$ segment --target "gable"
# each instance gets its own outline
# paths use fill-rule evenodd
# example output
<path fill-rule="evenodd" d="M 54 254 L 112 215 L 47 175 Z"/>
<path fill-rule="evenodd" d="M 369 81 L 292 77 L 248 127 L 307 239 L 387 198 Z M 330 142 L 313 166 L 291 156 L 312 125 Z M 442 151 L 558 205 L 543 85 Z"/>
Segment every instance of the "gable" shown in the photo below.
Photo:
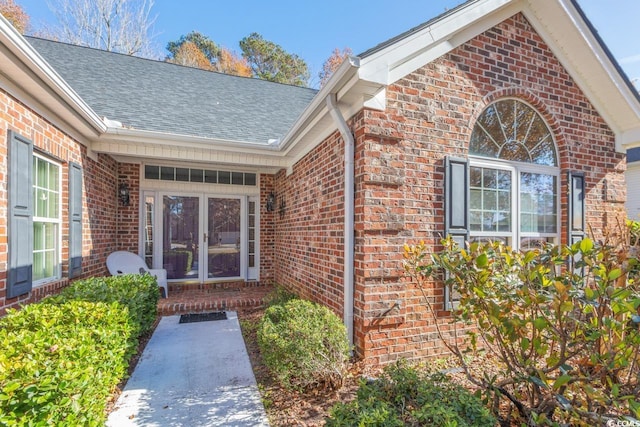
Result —
<path fill-rule="evenodd" d="M 640 145 L 640 101 L 637 94 L 593 29 L 575 1 L 571 0 L 471 0 L 455 9 L 406 33 L 363 53 L 358 72 L 361 79 L 380 84 L 383 92 L 386 86 L 395 82 L 515 15 L 522 14 L 549 48 L 616 135 L 616 149 L 622 153 L 627 146 Z M 380 102 L 381 96 L 377 96 L 378 108 L 384 109 L 385 105 Z M 372 103 L 363 106 L 376 107 Z"/>

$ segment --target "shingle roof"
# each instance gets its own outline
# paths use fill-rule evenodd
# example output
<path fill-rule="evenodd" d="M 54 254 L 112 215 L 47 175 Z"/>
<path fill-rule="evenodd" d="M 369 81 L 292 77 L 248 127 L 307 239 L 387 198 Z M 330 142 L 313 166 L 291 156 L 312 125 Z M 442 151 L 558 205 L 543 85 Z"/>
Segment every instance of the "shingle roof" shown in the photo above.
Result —
<path fill-rule="evenodd" d="M 27 37 L 28 41 L 98 115 L 122 122 L 123 126 L 135 129 L 248 142 L 264 142 L 284 136 L 300 114 L 316 94 L 317 90 L 268 82 L 262 80 L 232 76 L 161 62 L 31 37 Z"/>

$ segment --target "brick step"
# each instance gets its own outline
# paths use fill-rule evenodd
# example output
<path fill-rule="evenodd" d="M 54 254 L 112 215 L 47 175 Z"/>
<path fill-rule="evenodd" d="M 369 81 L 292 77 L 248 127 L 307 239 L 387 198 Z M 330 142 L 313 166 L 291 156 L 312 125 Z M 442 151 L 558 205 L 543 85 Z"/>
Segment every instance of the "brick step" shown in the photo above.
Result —
<path fill-rule="evenodd" d="M 268 286 L 268 284 L 257 281 L 234 281 L 230 282 L 223 282 L 201 283 L 169 283 L 169 294 L 173 291 L 207 290 L 235 289 L 261 287 Z"/>
<path fill-rule="evenodd" d="M 255 308 L 263 306 L 266 298 L 275 288 L 271 285 L 249 286 L 221 288 L 202 286 L 180 285 L 172 289 L 170 284 L 169 297 L 158 301 L 158 315 L 164 316 L 215 311 L 234 311 L 251 308 Z"/>

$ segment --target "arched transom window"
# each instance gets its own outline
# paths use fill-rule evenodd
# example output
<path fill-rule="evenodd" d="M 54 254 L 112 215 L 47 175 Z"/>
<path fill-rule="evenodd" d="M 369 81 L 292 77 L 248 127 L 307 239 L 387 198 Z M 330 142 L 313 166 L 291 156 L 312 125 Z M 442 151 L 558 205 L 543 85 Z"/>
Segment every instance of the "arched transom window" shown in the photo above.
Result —
<path fill-rule="evenodd" d="M 524 249 L 548 243 L 557 243 L 559 234 L 559 204 L 558 195 L 559 173 L 556 148 L 553 136 L 548 126 L 538 112 L 526 103 L 515 99 L 502 99 L 488 106 L 482 113 L 475 124 L 470 141 L 470 233 L 473 240 L 503 240 L 512 247 Z"/>

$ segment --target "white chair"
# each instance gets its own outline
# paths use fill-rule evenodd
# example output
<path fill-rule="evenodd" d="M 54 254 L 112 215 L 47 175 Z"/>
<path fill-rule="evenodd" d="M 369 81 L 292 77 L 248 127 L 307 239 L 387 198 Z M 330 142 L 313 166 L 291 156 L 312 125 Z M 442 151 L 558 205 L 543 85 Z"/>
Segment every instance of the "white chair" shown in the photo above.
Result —
<path fill-rule="evenodd" d="M 107 267 L 111 275 L 136 274 L 143 274 L 148 273 L 156 277 L 158 284 L 158 286 L 164 288 L 164 297 L 168 297 L 167 273 L 165 269 L 149 269 L 143 259 L 139 256 L 133 253 L 125 251 L 117 251 L 110 254 L 106 261 Z"/>

